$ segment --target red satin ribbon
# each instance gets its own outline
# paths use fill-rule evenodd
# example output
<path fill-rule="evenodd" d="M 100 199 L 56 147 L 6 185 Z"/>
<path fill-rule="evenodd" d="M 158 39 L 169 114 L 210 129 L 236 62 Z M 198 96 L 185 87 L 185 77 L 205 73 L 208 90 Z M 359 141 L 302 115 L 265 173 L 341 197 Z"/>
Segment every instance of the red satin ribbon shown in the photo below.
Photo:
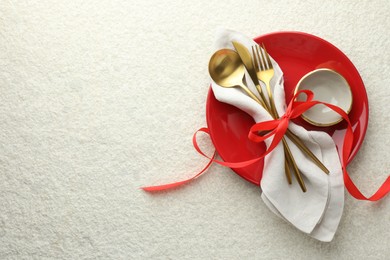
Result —
<path fill-rule="evenodd" d="M 287 129 L 290 120 L 298 117 L 303 113 L 315 105 L 322 104 L 328 107 L 339 114 L 347 123 L 347 129 L 345 134 L 342 154 L 340 155 L 345 187 L 354 198 L 361 200 L 376 201 L 386 196 L 390 191 L 390 176 L 388 176 L 384 183 L 380 187 L 371 197 L 367 197 L 362 194 L 350 178 L 346 168 L 349 156 L 352 150 L 353 138 L 353 132 L 351 124 L 347 114 L 340 108 L 331 104 L 318 101 L 313 101 L 313 93 L 308 90 L 301 90 L 295 94 L 288 106 L 285 113 L 281 118 L 263 122 L 257 123 L 251 127 L 248 137 L 251 140 L 255 142 L 262 142 L 269 138 L 273 137 L 272 141 L 270 145 L 261 156 L 253 159 L 241 162 L 228 162 L 220 161 L 215 159 L 216 154 L 215 150 L 212 157 L 207 156 L 198 146 L 196 137 L 199 132 L 203 132 L 209 135 L 209 130 L 206 128 L 202 128 L 195 132 L 193 139 L 194 148 L 201 154 L 210 160 L 204 169 L 191 178 L 181 181 L 163 185 L 144 187 L 141 188 L 146 191 L 160 191 L 176 187 L 189 182 L 195 179 L 205 172 L 211 164 L 213 162 L 232 168 L 242 168 L 257 162 L 273 151 L 283 137 Z M 296 98 L 301 94 L 306 94 L 306 101 L 296 101 Z M 270 131 L 264 135 L 258 135 L 259 131 Z"/>

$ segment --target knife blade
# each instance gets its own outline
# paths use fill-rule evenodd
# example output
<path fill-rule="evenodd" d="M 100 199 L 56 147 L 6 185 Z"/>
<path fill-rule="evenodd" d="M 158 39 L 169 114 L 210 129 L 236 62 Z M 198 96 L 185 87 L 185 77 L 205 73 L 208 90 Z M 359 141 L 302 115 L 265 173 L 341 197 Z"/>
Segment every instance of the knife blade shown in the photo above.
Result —
<path fill-rule="evenodd" d="M 247 48 L 242 44 L 238 42 L 232 41 L 234 47 L 242 61 L 250 77 L 255 84 L 256 85 L 260 84 L 256 74 L 256 71 L 253 64 L 251 55 Z"/>
<path fill-rule="evenodd" d="M 239 56 L 245 67 L 249 75 L 256 87 L 261 97 L 261 105 L 269 111 L 269 108 L 267 102 L 266 104 L 266 99 L 261 89 L 254 64 L 253 64 L 251 55 L 247 48 L 242 44 L 238 42 L 234 41 L 232 41 L 232 43 Z"/>

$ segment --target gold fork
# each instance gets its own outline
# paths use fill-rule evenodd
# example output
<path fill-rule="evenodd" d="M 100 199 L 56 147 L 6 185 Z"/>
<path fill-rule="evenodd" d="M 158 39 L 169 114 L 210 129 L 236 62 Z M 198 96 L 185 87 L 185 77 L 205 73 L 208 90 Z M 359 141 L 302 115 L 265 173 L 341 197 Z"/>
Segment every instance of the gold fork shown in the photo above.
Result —
<path fill-rule="evenodd" d="M 269 85 L 270 81 L 274 75 L 274 71 L 269 56 L 266 56 L 261 53 L 261 57 L 258 53 L 259 49 L 257 45 L 256 53 L 253 45 L 252 48 L 253 59 L 255 70 L 256 70 L 257 78 L 261 81 L 266 84 L 267 94 L 268 92 L 268 97 L 269 111 L 273 118 L 278 118 L 272 93 Z M 292 166 L 294 174 L 295 175 L 302 190 L 302 191 L 306 192 L 306 188 L 304 182 L 288 144 L 284 137 L 282 139 L 285 155 L 286 153 L 285 164 L 285 173 L 288 181 L 291 185 L 291 179 L 290 166 Z M 265 99 L 264 102 L 268 102 Z M 262 90 L 258 90 L 259 92 Z"/>
<path fill-rule="evenodd" d="M 273 114 L 274 118 L 279 118 L 278 112 L 277 112 L 273 98 L 272 91 L 270 87 L 270 81 L 274 74 L 273 66 L 268 53 L 265 47 L 262 43 L 262 49 L 263 47 L 264 55 L 263 53 L 258 45 L 252 46 L 252 51 L 254 62 L 255 68 L 257 72 L 257 76 L 266 86 L 267 91 L 269 98 L 270 108 Z M 329 171 L 323 164 L 300 139 L 300 138 L 288 129 L 287 130 L 287 135 L 293 143 L 311 158 L 313 162 L 327 174 L 329 174 Z"/>

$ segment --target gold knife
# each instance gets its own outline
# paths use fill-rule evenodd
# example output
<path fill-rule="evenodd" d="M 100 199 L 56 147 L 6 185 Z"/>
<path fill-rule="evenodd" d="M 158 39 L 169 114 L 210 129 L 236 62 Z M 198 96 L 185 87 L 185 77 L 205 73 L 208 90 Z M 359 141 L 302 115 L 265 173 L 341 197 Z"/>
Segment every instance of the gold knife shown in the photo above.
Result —
<path fill-rule="evenodd" d="M 259 81 L 257 77 L 256 71 L 254 67 L 251 55 L 247 48 L 242 44 L 238 42 L 232 41 L 233 45 L 238 54 L 242 61 L 249 75 L 256 87 L 261 97 L 262 104 L 261 104 L 267 111 L 271 111 L 266 99 L 260 86 Z"/>

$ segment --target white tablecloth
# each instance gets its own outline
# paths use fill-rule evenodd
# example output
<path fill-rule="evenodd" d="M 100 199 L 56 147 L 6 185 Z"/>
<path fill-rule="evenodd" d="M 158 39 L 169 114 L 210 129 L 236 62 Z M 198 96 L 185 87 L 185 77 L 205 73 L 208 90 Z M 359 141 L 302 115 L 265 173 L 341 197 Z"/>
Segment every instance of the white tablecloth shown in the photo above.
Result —
<path fill-rule="evenodd" d="M 367 89 L 370 105 L 370 122 L 365 142 L 349 168 L 352 178 L 367 195 L 373 192 L 389 174 L 390 138 L 390 105 L 389 26 L 390 6 L 388 0 L 376 1 L 258 1 L 117 1 L 104 0 L 91 2 L 77 1 L 2 2 L 0 11 L 0 259 L 84 258 L 139 259 L 290 259 L 367 259 L 384 259 L 389 250 L 390 198 L 378 203 L 359 202 L 346 194 L 345 211 L 334 240 L 328 244 L 323 244 L 301 233 L 272 214 L 261 201 L 259 188 L 238 177 L 229 169 L 214 165 L 208 173 L 189 185 L 173 191 L 152 195 L 142 192 L 138 187 L 178 180 L 199 170 L 206 161 L 193 150 L 191 142 L 193 131 L 206 124 L 205 105 L 209 82 L 207 66 L 212 50 L 215 28 L 219 26 L 233 29 L 254 37 L 271 31 L 298 30 L 317 35 L 333 43 L 348 55 L 360 72 Z"/>

